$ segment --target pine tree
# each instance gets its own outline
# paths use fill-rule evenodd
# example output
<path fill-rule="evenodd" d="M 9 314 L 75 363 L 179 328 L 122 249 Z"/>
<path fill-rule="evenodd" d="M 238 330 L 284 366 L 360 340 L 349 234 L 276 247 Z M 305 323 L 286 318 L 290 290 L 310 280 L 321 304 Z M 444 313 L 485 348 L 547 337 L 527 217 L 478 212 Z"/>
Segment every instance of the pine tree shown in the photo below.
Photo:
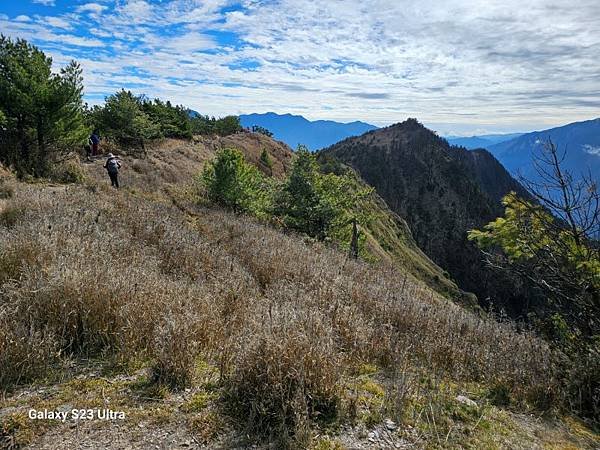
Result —
<path fill-rule="evenodd" d="M 0 158 L 5 164 L 14 165 L 20 174 L 29 173 L 39 176 L 44 175 L 48 170 L 52 153 L 71 150 L 74 145 L 83 142 L 86 132 L 83 123 L 82 82 L 81 69 L 77 63 L 72 62 L 57 74 L 52 73 L 52 60 L 36 47 L 20 39 L 14 41 L 4 36 L 0 36 L 0 109 L 6 120 L 1 131 L 0 150 Z"/>

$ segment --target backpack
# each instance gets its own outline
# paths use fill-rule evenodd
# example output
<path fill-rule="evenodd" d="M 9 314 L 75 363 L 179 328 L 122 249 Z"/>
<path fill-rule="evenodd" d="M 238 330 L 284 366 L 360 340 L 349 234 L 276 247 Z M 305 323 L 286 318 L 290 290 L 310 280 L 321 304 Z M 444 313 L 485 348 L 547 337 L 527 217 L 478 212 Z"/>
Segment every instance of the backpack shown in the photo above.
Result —
<path fill-rule="evenodd" d="M 117 159 L 115 158 L 111 158 L 113 159 L 109 159 L 106 164 L 107 171 L 110 173 L 118 173 L 119 167 L 119 163 Z"/>

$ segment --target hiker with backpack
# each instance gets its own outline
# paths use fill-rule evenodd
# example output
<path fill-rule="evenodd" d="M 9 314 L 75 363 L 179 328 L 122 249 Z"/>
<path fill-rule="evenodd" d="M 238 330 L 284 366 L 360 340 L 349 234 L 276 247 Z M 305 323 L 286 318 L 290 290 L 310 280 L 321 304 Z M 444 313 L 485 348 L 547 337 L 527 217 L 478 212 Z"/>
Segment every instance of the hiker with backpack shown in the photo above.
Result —
<path fill-rule="evenodd" d="M 99 154 L 99 148 L 100 138 L 98 130 L 94 130 L 92 134 L 90 136 L 88 140 L 88 143 L 91 147 L 91 154 L 92 158 L 95 157 Z"/>
<path fill-rule="evenodd" d="M 118 189 L 119 187 L 118 176 L 119 170 L 121 167 L 121 162 L 116 156 L 109 152 L 108 158 L 106 162 L 103 167 L 107 170 L 109 176 L 111 181 L 111 186 L 112 186 Z"/>

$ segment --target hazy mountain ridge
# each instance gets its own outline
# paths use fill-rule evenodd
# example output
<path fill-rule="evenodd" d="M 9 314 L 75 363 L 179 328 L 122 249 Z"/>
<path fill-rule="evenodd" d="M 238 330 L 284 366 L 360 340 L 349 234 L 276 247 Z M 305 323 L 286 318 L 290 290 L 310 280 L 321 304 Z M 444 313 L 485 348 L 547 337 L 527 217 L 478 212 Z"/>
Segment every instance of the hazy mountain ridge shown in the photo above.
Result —
<path fill-rule="evenodd" d="M 525 134 L 517 138 L 490 146 L 488 150 L 514 175 L 520 172 L 525 178 L 537 179 L 537 174 L 533 165 L 533 160 L 532 156 L 541 150 L 544 143 L 551 139 L 561 152 L 566 149 L 566 156 L 564 162 L 564 167 L 572 171 L 575 175 L 590 172 L 596 180 L 600 180 L 600 118 L 591 120 L 571 123 L 563 126 Z"/>
<path fill-rule="evenodd" d="M 499 134 L 477 135 L 468 137 L 454 136 L 448 136 L 444 138 L 452 145 L 464 147 L 470 150 L 474 149 L 483 148 L 503 142 L 514 139 L 522 135 L 524 133 L 512 133 L 508 134 Z"/>
<path fill-rule="evenodd" d="M 351 136 L 357 136 L 377 128 L 373 125 L 358 121 L 344 123 L 328 120 L 311 121 L 299 115 L 285 114 L 281 115 L 271 112 L 261 114 L 255 114 L 239 115 L 242 126 L 250 128 L 255 125 L 266 128 L 274 134 L 274 138 L 282 141 L 294 149 L 300 144 L 305 145 L 311 150 L 317 150 L 326 147 Z"/>

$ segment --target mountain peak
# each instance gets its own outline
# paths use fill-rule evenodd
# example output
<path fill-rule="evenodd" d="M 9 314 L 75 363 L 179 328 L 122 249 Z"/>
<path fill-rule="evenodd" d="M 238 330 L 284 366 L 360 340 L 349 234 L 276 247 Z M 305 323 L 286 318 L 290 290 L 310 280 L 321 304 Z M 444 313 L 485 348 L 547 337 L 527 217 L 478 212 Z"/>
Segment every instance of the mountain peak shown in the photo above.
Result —
<path fill-rule="evenodd" d="M 449 272 L 462 289 L 476 293 L 480 299 L 491 298 L 505 303 L 507 309 L 519 307 L 519 300 L 513 302 L 501 281 L 496 282 L 493 275 L 480 265 L 480 252 L 466 238 L 466 232 L 472 228 L 482 226 L 502 214 L 501 197 L 513 190 L 526 194 L 522 186 L 514 180 L 496 159 L 486 150 L 471 152 L 462 148 L 450 146 L 447 141 L 428 129 L 416 119 L 412 118 L 381 129 L 372 131 L 361 136 L 349 138 L 324 150 L 325 155 L 332 156 L 353 168 L 385 200 L 393 211 L 406 220 L 419 247 L 435 262 Z M 482 284 L 482 278 L 490 281 Z"/>

